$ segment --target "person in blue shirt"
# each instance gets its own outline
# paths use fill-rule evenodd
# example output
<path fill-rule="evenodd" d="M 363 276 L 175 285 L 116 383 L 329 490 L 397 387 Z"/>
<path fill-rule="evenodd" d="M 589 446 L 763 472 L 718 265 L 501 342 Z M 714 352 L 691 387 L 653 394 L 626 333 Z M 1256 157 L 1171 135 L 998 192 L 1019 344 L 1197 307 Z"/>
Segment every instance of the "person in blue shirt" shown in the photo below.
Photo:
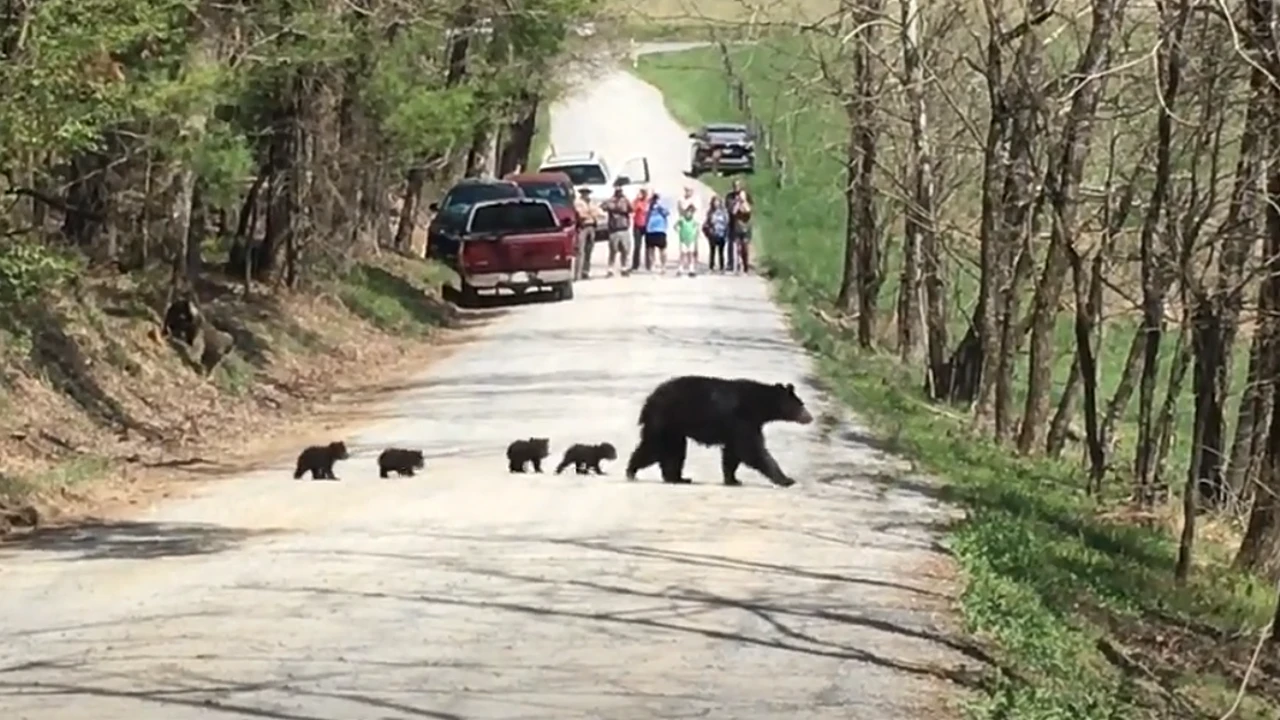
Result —
<path fill-rule="evenodd" d="M 666 267 L 667 230 L 668 232 L 670 210 L 656 191 L 651 194 L 645 228 L 646 264 L 652 266 L 653 257 L 656 250 L 658 258 L 659 273 L 664 275 Z"/>

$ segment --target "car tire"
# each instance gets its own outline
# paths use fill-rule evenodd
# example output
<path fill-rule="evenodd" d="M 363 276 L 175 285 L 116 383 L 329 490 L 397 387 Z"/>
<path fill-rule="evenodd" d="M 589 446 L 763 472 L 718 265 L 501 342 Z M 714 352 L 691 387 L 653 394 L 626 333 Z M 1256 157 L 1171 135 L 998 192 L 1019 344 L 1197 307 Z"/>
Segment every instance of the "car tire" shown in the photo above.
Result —
<path fill-rule="evenodd" d="M 563 301 L 572 300 L 574 297 L 574 291 L 573 284 L 571 281 L 562 283 L 557 286 L 555 291 L 556 299 L 559 301 Z"/>

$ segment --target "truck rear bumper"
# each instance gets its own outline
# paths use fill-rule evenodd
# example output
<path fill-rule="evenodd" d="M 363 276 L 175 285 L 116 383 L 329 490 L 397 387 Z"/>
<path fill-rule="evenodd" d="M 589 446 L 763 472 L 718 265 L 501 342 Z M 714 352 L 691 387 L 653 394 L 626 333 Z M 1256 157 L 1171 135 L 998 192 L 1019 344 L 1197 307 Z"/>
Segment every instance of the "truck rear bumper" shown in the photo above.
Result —
<path fill-rule="evenodd" d="M 573 275 L 572 268 L 559 269 L 490 273 L 471 275 L 465 277 L 466 282 L 477 289 L 492 290 L 502 289 L 523 290 L 534 287 L 548 286 L 573 281 Z"/>
<path fill-rule="evenodd" d="M 750 155 L 745 156 L 729 157 L 722 156 L 718 162 L 718 167 L 726 169 L 744 169 L 754 166 L 754 157 Z M 694 161 L 693 166 L 703 168 L 710 168 L 713 164 L 711 156 L 705 156 Z"/>

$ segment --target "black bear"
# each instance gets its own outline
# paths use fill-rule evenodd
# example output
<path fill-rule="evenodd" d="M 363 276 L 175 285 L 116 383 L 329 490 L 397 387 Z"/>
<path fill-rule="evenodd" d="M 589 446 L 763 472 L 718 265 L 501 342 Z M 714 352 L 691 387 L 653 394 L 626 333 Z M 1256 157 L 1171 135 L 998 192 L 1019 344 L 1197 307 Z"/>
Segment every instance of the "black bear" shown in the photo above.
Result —
<path fill-rule="evenodd" d="M 777 486 L 788 487 L 795 483 L 780 468 L 765 446 L 762 427 L 768 422 L 781 421 L 809 424 L 814 419 L 791 384 L 768 384 L 748 379 L 732 379 L 690 375 L 670 379 L 657 386 L 646 399 L 639 416 L 640 442 L 631 455 L 626 473 L 628 480 L 634 480 L 637 471 L 657 463 L 661 466 L 663 482 L 683 484 L 692 482 L 682 476 L 689 438 L 704 446 L 722 447 L 723 482 L 727 485 L 740 485 L 735 472 L 741 463 L 757 470 Z"/>
<path fill-rule="evenodd" d="M 203 319 L 198 308 L 189 296 L 183 295 L 171 303 L 166 311 L 162 328 L 162 335 L 176 338 L 189 346 L 193 344 L 202 325 Z"/>
<path fill-rule="evenodd" d="M 396 448 L 390 448 L 383 451 L 377 459 L 380 478 L 388 478 L 393 471 L 401 476 L 407 476 L 411 477 L 415 475 L 415 471 L 425 468 L 425 459 L 422 451 Z"/>
<path fill-rule="evenodd" d="M 530 438 L 529 439 L 513 441 L 507 448 L 508 467 L 510 472 L 517 473 L 525 473 L 527 464 L 532 464 L 534 471 L 538 473 L 542 472 L 541 462 L 549 456 L 549 438 Z"/>
<path fill-rule="evenodd" d="M 606 442 L 594 445 L 576 444 L 567 449 L 562 460 L 555 470 L 557 475 L 569 466 L 573 464 L 576 473 L 582 475 L 592 471 L 599 475 L 604 475 L 601 464 L 605 460 L 617 460 L 617 449 L 611 444 Z"/>
<path fill-rule="evenodd" d="M 313 480 L 337 480 L 332 469 L 337 460 L 348 460 L 348 452 L 344 442 L 336 441 L 326 445 L 306 447 L 298 457 L 293 479 L 301 479 L 307 472 L 311 473 Z"/>

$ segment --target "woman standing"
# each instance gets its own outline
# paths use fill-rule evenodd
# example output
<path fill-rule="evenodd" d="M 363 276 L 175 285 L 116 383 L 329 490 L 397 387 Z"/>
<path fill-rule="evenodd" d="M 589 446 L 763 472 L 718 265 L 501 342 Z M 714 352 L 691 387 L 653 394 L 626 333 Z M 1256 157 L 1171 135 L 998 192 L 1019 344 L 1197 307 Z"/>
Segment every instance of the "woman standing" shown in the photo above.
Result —
<path fill-rule="evenodd" d="M 729 215 L 720 196 L 712 196 L 709 207 L 702 229 L 708 240 L 710 247 L 710 268 L 712 272 L 724 273 L 726 269 L 726 246 L 728 242 L 729 222 Z"/>
<path fill-rule="evenodd" d="M 669 225 L 669 210 L 661 201 L 659 193 L 655 191 L 650 195 L 645 229 L 646 267 L 652 268 L 655 251 L 658 255 L 659 263 L 659 273 L 664 275 L 666 262 L 667 233 Z"/>
<path fill-rule="evenodd" d="M 740 181 L 734 179 L 732 191 L 726 195 L 726 202 L 730 216 L 729 239 L 730 251 L 733 255 L 730 261 L 739 260 L 738 266 L 743 273 L 749 272 L 750 244 L 752 232 L 752 206 L 749 194 L 742 186 Z"/>

